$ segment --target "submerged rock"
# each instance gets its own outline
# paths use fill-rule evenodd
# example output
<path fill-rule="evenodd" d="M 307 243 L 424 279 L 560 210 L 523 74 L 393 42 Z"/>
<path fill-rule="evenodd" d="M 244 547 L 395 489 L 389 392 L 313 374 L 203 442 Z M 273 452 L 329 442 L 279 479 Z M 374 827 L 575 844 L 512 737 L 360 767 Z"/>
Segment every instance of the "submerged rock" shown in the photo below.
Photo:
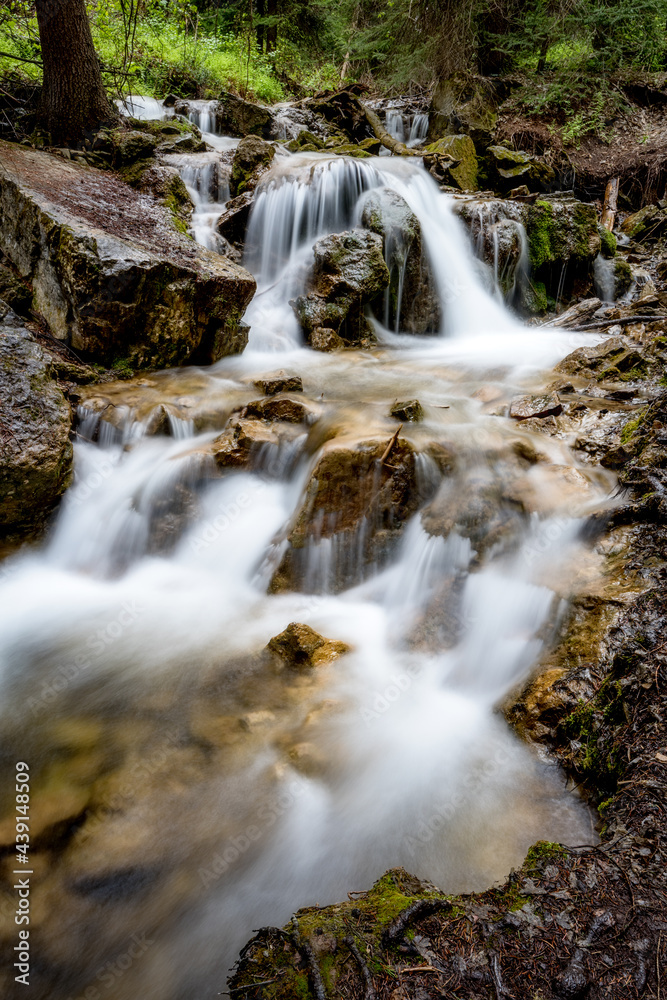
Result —
<path fill-rule="evenodd" d="M 0 495 L 2 499 L 0 510 L 0 536 L 25 535 L 39 529 L 68 485 L 72 476 L 71 413 L 70 408 L 61 391 L 51 378 L 49 362 L 41 348 L 11 310 L 0 301 Z"/>
<path fill-rule="evenodd" d="M 235 152 L 232 167 L 230 182 L 230 190 L 233 197 L 254 190 L 260 178 L 270 166 L 275 154 L 275 146 L 255 136 L 246 136 L 239 144 Z"/>
<path fill-rule="evenodd" d="M 392 416 L 399 420 L 416 422 L 422 420 L 424 415 L 422 406 L 418 399 L 413 399 L 408 401 L 396 402 L 392 407 L 390 412 Z"/>
<path fill-rule="evenodd" d="M 167 211 L 109 174 L 75 165 L 43 153 L 4 143 L 0 168 L 0 249 L 33 288 L 33 308 L 42 315 L 54 337 L 65 342 L 87 358 L 108 365 L 122 361 L 131 368 L 175 366 L 190 361 L 207 363 L 244 348 L 248 331 L 239 322 L 257 286 L 250 273 L 217 254 L 196 245 L 175 229 Z"/>
<path fill-rule="evenodd" d="M 365 316 L 365 308 L 375 296 L 389 284 L 390 276 L 383 257 L 381 236 L 360 229 L 338 234 L 333 234 L 320 239 L 314 246 L 314 264 L 310 291 L 291 303 L 308 342 L 322 350 L 320 331 L 340 338 L 344 346 L 370 346 L 375 340 L 373 330 Z"/>
<path fill-rule="evenodd" d="M 370 191 L 364 202 L 361 219 L 362 225 L 382 237 L 384 257 L 390 276 L 389 287 L 373 303 L 375 313 L 389 329 L 415 334 L 433 333 L 440 329 L 441 315 L 438 293 L 419 221 L 402 197 L 390 189 L 382 188 Z"/>
<path fill-rule="evenodd" d="M 350 651 L 351 647 L 344 642 L 327 639 L 305 624 L 299 623 L 291 623 L 284 631 L 270 640 L 266 648 L 278 655 L 285 664 L 292 669 L 308 669 L 328 664 L 340 656 Z"/>
<path fill-rule="evenodd" d="M 256 388 L 261 390 L 265 395 L 270 396 L 284 392 L 288 392 L 303 391 L 303 385 L 301 377 L 297 375 L 287 373 L 282 370 L 270 373 L 254 380 L 253 384 Z"/>
<path fill-rule="evenodd" d="M 232 245 L 237 246 L 243 244 L 253 202 L 253 192 L 246 191 L 227 202 L 223 211 L 216 224 L 216 232 Z"/>

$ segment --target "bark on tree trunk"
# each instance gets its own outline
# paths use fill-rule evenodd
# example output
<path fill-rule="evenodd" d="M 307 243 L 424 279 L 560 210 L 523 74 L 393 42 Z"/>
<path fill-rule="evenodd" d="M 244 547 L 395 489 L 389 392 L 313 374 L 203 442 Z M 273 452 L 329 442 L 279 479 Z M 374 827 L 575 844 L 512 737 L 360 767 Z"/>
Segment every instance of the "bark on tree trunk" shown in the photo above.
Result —
<path fill-rule="evenodd" d="M 358 102 L 372 130 L 383 146 L 388 149 L 395 155 L 407 156 L 422 155 L 411 149 L 387 132 L 380 119 L 375 113 L 361 102 Z"/>
<path fill-rule="evenodd" d="M 266 52 L 269 53 L 275 51 L 277 43 L 278 29 L 277 24 L 275 22 L 267 26 L 266 37 Z M 267 0 L 267 15 L 270 17 L 277 17 L 277 0 Z"/>
<path fill-rule="evenodd" d="M 106 94 L 102 82 L 99 62 L 94 48 L 84 0 L 35 0 L 43 63 L 43 83 L 40 108 L 40 122 L 49 134 L 52 144 L 76 145 L 87 132 L 95 131 L 100 125 L 118 121 L 118 113 Z"/>
<path fill-rule="evenodd" d="M 266 27 L 263 22 L 260 21 L 256 27 L 256 34 L 257 48 L 260 53 L 264 53 L 264 43 Z M 256 0 L 256 10 L 257 14 L 260 19 L 264 18 L 265 14 L 265 0 Z"/>

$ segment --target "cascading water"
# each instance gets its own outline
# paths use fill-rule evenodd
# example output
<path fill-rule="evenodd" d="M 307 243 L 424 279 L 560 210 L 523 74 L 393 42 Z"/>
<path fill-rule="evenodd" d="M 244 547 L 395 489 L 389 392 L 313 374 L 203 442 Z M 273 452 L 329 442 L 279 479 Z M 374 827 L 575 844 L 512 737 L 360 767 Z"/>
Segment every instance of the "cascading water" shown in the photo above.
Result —
<path fill-rule="evenodd" d="M 538 838 L 581 844 L 593 837 L 588 814 L 557 772 L 516 739 L 494 708 L 526 676 L 552 631 L 562 602 L 591 581 L 598 564 L 578 538 L 583 518 L 607 502 L 614 480 L 603 469 L 579 468 L 563 443 L 522 429 L 501 416 L 515 391 L 542 384 L 540 372 L 587 338 L 521 328 L 485 284 L 449 200 L 419 166 L 390 158 L 361 161 L 303 155 L 281 158 L 261 183 L 248 230 L 247 260 L 259 281 L 247 318 L 252 328 L 248 350 L 206 370 L 159 373 L 108 389 L 108 405 L 81 411 L 75 480 L 46 544 L 5 562 L 0 587 L 0 672 L 5 758 L 31 761 L 33 834 L 54 845 L 50 870 L 37 872 L 33 885 L 36 997 L 58 1000 L 81 995 L 127 950 L 130 934 L 144 935 L 151 945 L 113 981 L 112 1000 L 182 1000 L 219 993 L 228 967 L 255 926 L 284 923 L 297 906 L 331 901 L 368 885 L 390 866 L 403 865 L 451 892 L 485 887 L 508 872 Z M 425 339 L 378 330 L 383 348 L 326 355 L 304 349 L 288 300 L 304 288 L 314 240 L 358 223 L 360 198 L 379 187 L 402 195 L 421 223 L 442 307 L 443 335 Z M 415 483 L 422 500 L 376 563 L 365 558 L 367 536 L 392 527 L 362 515 L 355 525 L 326 523 L 303 544 L 292 591 L 273 585 L 296 525 L 307 523 L 314 465 L 331 439 L 352 450 L 370 440 L 382 451 L 398 425 L 388 415 L 394 401 L 419 396 L 425 419 L 401 431 L 416 453 Z M 245 469 L 219 469 L 213 440 L 228 420 L 260 395 L 251 383 L 276 362 L 300 374 L 312 414 L 307 423 L 254 451 Z M 328 667 L 304 671 L 281 667 L 262 651 L 291 622 L 302 622 L 351 649 Z M 180 168 L 194 190 L 210 192 L 209 161 L 195 158 Z"/>
<path fill-rule="evenodd" d="M 404 143 L 410 148 L 421 144 L 427 136 L 429 120 L 428 114 L 419 113 L 407 115 L 395 110 L 388 109 L 385 116 L 385 126 L 389 134 L 399 141 Z"/>

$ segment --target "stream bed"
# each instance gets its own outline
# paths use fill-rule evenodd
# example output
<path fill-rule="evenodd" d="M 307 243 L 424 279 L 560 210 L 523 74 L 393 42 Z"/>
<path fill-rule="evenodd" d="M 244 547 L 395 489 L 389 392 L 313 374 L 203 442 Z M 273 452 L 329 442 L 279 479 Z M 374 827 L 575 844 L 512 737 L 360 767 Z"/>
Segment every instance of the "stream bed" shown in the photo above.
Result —
<path fill-rule="evenodd" d="M 31 945 L 35 949 L 31 998 L 117 1000 L 202 1000 L 224 991 L 227 971 L 255 927 L 285 923 L 298 906 L 329 903 L 370 886 L 387 868 L 400 865 L 451 893 L 483 889 L 505 877 L 537 839 L 587 845 L 597 839 L 591 815 L 554 763 L 515 737 L 498 709 L 538 663 L 573 595 L 611 586 L 602 556 L 580 541 L 583 520 L 611 503 L 616 481 L 609 471 L 575 460 L 567 444 L 506 416 L 515 395 L 543 391 L 554 363 L 593 337 L 561 330 L 524 327 L 507 311 L 443 194 L 418 165 L 386 156 L 361 162 L 318 154 L 280 155 L 260 186 L 248 229 L 246 262 L 258 279 L 258 291 L 245 317 L 251 332 L 245 352 L 210 366 L 152 373 L 92 391 L 80 410 L 75 479 L 45 543 L 4 563 L 0 585 L 0 674 L 4 764 L 30 763 L 33 854 Z M 401 195 L 420 221 L 439 296 L 442 325 L 432 336 L 409 336 L 376 320 L 377 348 L 326 353 L 304 348 L 290 301 L 304 288 L 306 266 L 317 238 L 355 226 L 368 192 L 382 187 Z M 281 584 L 280 569 L 297 525 L 308 521 L 316 465 L 333 441 L 343 457 L 390 442 L 399 424 L 390 412 L 398 402 L 417 398 L 423 419 L 403 422 L 400 436 L 413 453 L 415 504 L 399 523 L 345 515 L 353 484 L 336 486 L 339 510 L 313 528 L 292 563 L 291 587 Z M 230 417 L 263 395 L 254 384 L 277 370 L 301 378 L 305 416 L 256 448 L 246 466 L 219 471 L 212 446 Z M 213 228 L 229 193 L 226 171 L 208 154 L 179 155 L 179 170 L 198 198 L 194 229 L 198 241 L 215 248 Z M 292 669 L 266 652 L 268 641 L 299 622 L 350 650 L 311 670 Z M 3 897 L 1 937 L 14 939 L 13 911 Z M 153 433 L 157 410 L 168 418 L 160 434 Z"/>

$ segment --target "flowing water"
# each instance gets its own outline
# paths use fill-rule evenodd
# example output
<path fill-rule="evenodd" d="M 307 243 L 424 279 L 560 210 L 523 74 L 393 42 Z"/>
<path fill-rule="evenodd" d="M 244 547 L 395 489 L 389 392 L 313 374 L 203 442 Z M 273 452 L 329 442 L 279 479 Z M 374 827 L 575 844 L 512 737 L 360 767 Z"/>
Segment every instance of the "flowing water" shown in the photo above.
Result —
<path fill-rule="evenodd" d="M 524 329 L 486 287 L 451 201 L 417 165 L 389 158 L 359 161 L 315 155 L 281 156 L 261 184 L 249 226 L 246 264 L 257 274 L 258 292 L 246 315 L 252 331 L 246 352 L 205 369 L 182 369 L 102 388 L 105 409 L 90 400 L 80 413 L 75 479 L 46 543 L 3 563 L 0 584 L 0 669 L 4 765 L 25 759 L 32 775 L 32 944 L 35 957 L 30 997 L 66 1000 L 94 987 L 105 1000 L 194 1000 L 224 991 L 226 970 L 256 926 L 284 923 L 297 906 L 328 903 L 370 886 L 388 867 L 400 865 L 452 892 L 485 888 L 505 876 L 537 838 L 585 844 L 595 837 L 589 814 L 555 766 L 518 741 L 496 707 L 526 677 L 557 626 L 568 599 L 600 577 L 601 560 L 578 539 L 584 518 L 607 503 L 615 484 L 607 471 L 578 465 L 565 444 L 518 426 L 504 415 L 512 395 L 544 385 L 546 369 L 587 338 L 562 331 Z M 418 338 L 378 327 L 377 349 L 321 354 L 304 348 L 288 301 L 303 288 L 314 240 L 357 223 L 365 196 L 376 187 L 399 192 L 420 219 L 442 306 L 440 335 Z M 353 450 L 364 442 L 388 442 L 398 425 L 388 412 L 396 400 L 417 397 L 423 406 L 423 422 L 403 425 L 402 437 L 417 451 L 415 488 L 423 502 L 380 559 L 367 559 L 368 540 L 379 527 L 367 516 L 352 530 L 336 523 L 309 538 L 292 591 L 270 586 L 283 554 L 313 469 L 329 440 Z M 231 414 L 259 396 L 252 380 L 276 367 L 301 375 L 310 417 L 258 451 L 249 468 L 219 473 L 212 458 L 212 441 Z M 328 665 L 304 671 L 281 668 L 263 649 L 289 622 L 301 622 L 352 649 Z M 212 226 L 226 191 L 213 154 L 195 155 L 178 167 L 198 198 L 195 231 L 200 242 L 213 247 Z M 14 939 L 12 896 L 2 896 L 2 938 Z M 454 457 L 454 470 L 444 473 L 433 457 L 439 449 Z M 3 996 L 21 995 L 8 972 Z M 167 415 L 160 435 L 151 432 L 157 414 Z M 7 844 L 13 812 L 0 825 Z"/>

